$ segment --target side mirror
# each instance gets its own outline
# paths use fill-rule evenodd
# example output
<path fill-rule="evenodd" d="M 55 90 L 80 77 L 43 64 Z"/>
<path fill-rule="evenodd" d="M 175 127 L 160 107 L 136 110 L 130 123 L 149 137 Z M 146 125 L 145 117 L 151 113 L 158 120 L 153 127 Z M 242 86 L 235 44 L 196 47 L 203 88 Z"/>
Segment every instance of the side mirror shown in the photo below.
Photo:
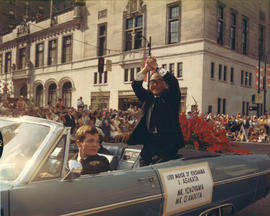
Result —
<path fill-rule="evenodd" d="M 81 163 L 76 160 L 69 160 L 68 164 L 69 168 L 69 170 L 73 173 L 80 174 L 82 170 L 82 166 Z"/>
<path fill-rule="evenodd" d="M 62 181 L 67 180 L 71 180 L 77 178 L 81 175 L 82 167 L 81 163 L 76 160 L 69 160 L 68 164 L 69 170 L 69 171 L 66 175 L 62 180 Z"/>

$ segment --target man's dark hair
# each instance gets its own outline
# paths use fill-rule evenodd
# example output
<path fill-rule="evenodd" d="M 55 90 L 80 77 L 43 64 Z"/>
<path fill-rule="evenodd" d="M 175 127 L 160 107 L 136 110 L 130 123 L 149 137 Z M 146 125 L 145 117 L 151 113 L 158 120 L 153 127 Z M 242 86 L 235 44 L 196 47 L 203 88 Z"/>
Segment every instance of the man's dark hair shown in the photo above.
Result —
<path fill-rule="evenodd" d="M 80 140 L 78 141 L 83 142 L 85 138 L 87 133 L 92 135 L 97 134 L 98 134 L 98 133 L 97 129 L 93 126 L 88 125 L 84 125 L 80 127 L 76 132 L 75 137 L 76 135 L 76 140 Z"/>

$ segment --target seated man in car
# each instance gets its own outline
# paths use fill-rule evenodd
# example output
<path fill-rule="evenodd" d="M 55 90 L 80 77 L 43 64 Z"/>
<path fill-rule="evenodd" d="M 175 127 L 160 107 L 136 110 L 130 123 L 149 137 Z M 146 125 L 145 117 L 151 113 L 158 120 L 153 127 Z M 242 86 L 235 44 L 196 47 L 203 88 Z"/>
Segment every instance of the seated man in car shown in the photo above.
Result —
<path fill-rule="evenodd" d="M 80 161 L 82 165 L 82 175 L 87 174 L 96 174 L 101 172 L 105 172 L 110 170 L 110 166 L 109 162 L 106 157 L 97 154 L 100 147 L 99 136 L 98 132 L 94 126 L 86 125 L 82 125 L 76 132 L 76 142 L 78 146 L 79 151 L 78 156 L 78 161 Z"/>

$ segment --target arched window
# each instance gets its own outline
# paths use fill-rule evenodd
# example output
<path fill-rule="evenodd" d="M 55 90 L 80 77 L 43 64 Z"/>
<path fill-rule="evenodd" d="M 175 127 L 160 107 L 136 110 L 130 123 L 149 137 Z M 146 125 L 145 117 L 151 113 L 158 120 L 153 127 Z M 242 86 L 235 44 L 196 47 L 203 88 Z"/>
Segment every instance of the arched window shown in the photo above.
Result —
<path fill-rule="evenodd" d="M 62 90 L 62 95 L 63 103 L 65 107 L 71 107 L 72 91 L 72 84 L 69 82 L 65 82 L 67 83 L 64 83 Z"/>
<path fill-rule="evenodd" d="M 51 102 L 52 106 L 56 106 L 55 105 L 57 101 L 57 96 L 56 91 L 57 87 L 55 83 L 51 83 L 53 84 L 50 84 L 48 91 L 48 102 Z"/>
<path fill-rule="evenodd" d="M 40 83 L 36 88 L 36 95 L 35 102 L 35 106 L 42 107 L 43 105 L 43 87 Z"/>
<path fill-rule="evenodd" d="M 20 92 L 20 96 L 24 96 L 24 98 L 27 98 L 27 85 L 25 84 L 21 87 Z"/>

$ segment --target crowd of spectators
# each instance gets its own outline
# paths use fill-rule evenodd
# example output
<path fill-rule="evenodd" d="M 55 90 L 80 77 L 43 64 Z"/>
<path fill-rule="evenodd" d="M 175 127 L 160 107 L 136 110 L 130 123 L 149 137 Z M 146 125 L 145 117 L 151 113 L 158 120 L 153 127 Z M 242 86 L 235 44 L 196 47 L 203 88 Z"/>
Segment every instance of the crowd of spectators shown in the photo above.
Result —
<path fill-rule="evenodd" d="M 207 121 L 214 121 L 217 126 L 226 130 L 226 136 L 230 138 L 233 141 L 238 141 L 261 142 L 270 142 L 270 115 L 265 115 L 258 117 L 256 115 L 250 116 L 243 116 L 239 113 L 236 114 L 238 115 L 229 115 L 219 114 L 215 115 L 211 114 L 204 115 Z"/>
<path fill-rule="evenodd" d="M 13 103 L 9 103 L 6 99 L 0 103 L 0 115 L 6 115 L 16 117 L 26 115 L 44 118 L 63 123 L 65 125 L 71 127 L 72 136 L 74 136 L 77 129 L 81 126 L 85 124 L 94 125 L 102 134 L 105 142 L 120 142 L 121 140 L 120 134 L 124 134 L 132 130 L 136 123 L 138 115 L 141 109 L 131 105 L 126 111 L 120 110 L 111 109 L 107 110 L 95 110 L 86 104 L 83 103 L 82 98 L 77 99 L 78 104 L 77 108 L 69 107 L 65 107 L 60 97 L 54 107 L 49 103 L 47 108 L 30 106 L 21 98 Z"/>
<path fill-rule="evenodd" d="M 96 126 L 103 135 L 106 142 L 120 142 L 122 137 L 118 136 L 132 131 L 137 121 L 138 114 L 142 110 L 135 106 L 130 105 L 130 106 L 126 111 L 113 109 L 105 110 L 95 110 L 86 104 L 84 104 L 81 96 L 78 100 L 78 104 L 77 108 L 66 108 L 63 104 L 61 98 L 53 107 L 50 103 L 46 108 L 30 106 L 26 103 L 22 96 L 18 100 L 11 103 L 5 100 L 0 103 L 0 115 L 7 115 L 17 117 L 17 116 L 26 115 L 34 116 L 44 118 L 63 123 L 63 124 L 72 128 L 72 136 L 75 136 L 76 129 L 85 124 L 93 125 Z M 258 117 L 256 116 L 243 116 L 239 113 L 236 115 L 212 114 L 205 113 L 207 114 L 198 114 L 207 121 L 213 121 L 217 127 L 226 130 L 226 136 L 230 138 L 233 141 L 265 142 L 270 142 L 270 115 L 266 115 Z M 191 113 L 187 113 L 187 118 L 191 118 L 193 114 Z"/>

